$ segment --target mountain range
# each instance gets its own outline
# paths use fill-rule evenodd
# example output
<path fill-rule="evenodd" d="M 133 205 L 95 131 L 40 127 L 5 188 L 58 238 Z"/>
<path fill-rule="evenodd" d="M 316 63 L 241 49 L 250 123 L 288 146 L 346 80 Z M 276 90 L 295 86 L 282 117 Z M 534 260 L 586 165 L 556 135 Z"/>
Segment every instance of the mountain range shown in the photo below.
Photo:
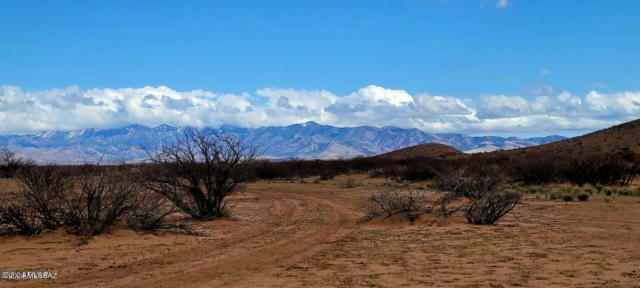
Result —
<path fill-rule="evenodd" d="M 429 133 L 416 129 L 406 129 L 395 127 L 373 127 L 369 126 L 351 127 L 337 127 L 310 122 L 285 126 L 273 126 L 258 128 L 245 128 L 229 126 L 220 127 L 225 131 L 244 138 L 248 143 L 258 147 L 262 157 L 272 159 L 286 159 L 295 158 L 308 159 L 315 158 L 326 159 L 376 155 L 415 145 L 427 143 L 436 143 L 445 144 L 468 153 L 513 149 L 548 143 L 565 139 L 561 136 L 553 136 L 529 138 L 487 136 L 473 137 L 461 134 L 443 133 Z M 86 129 L 70 131 L 48 131 L 25 135 L 0 135 L 0 147 L 7 147 L 21 156 L 42 163 L 54 162 L 59 163 L 75 163 L 87 161 L 96 161 L 100 159 L 105 162 L 130 161 L 139 161 L 145 158 L 146 154 L 144 147 L 170 143 L 176 139 L 182 128 L 168 125 L 162 125 L 152 128 L 141 125 L 131 125 L 114 129 Z"/>

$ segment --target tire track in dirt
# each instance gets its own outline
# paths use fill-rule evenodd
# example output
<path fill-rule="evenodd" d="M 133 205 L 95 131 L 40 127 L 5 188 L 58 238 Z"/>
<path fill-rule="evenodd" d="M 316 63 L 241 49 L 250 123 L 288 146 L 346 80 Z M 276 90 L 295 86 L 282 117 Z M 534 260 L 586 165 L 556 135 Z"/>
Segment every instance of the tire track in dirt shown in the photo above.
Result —
<path fill-rule="evenodd" d="M 323 198 L 293 192 L 259 191 L 250 192 L 259 197 L 260 201 L 271 201 L 269 214 L 264 218 L 259 220 L 262 222 L 248 233 L 202 242 L 197 245 L 130 262 L 126 266 L 113 268 L 79 272 L 57 280 L 56 284 L 77 287 L 93 286 L 98 287 L 161 287 L 262 286 L 281 286 L 286 284 L 286 279 L 277 276 L 288 268 L 314 255 L 330 242 L 338 240 L 353 230 L 357 217 L 351 208 Z"/>

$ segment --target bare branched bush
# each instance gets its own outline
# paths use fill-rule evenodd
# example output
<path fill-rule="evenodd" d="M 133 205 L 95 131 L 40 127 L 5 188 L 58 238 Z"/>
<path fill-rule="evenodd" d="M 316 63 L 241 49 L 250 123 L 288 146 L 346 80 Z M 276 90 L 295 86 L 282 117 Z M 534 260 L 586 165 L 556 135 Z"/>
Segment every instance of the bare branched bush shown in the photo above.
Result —
<path fill-rule="evenodd" d="M 45 228 L 41 220 L 41 217 L 30 208 L 24 197 L 18 197 L 19 194 L 13 193 L 9 195 L 4 192 L 0 199 L 0 235 L 14 234 L 27 235 L 37 235 Z"/>
<path fill-rule="evenodd" d="M 61 215 L 63 211 L 63 201 L 64 195 L 70 193 L 73 187 L 73 183 L 71 175 L 64 168 L 49 165 L 45 166 L 28 165 L 22 168 L 18 173 L 17 177 L 20 199 L 14 199 L 20 202 L 27 206 L 25 208 L 35 215 L 44 228 L 49 229 L 54 229 L 60 226 L 62 223 Z"/>
<path fill-rule="evenodd" d="M 408 220 L 413 221 L 419 215 L 425 213 L 427 199 L 422 191 L 418 191 L 411 189 L 402 189 L 398 187 L 392 187 L 389 189 L 382 190 L 370 196 L 369 201 L 369 218 L 384 214 L 390 216 L 397 213 L 403 214 Z"/>
<path fill-rule="evenodd" d="M 68 174 L 56 167 L 52 166 L 47 166 L 25 165 L 17 173 L 18 191 L 13 193 L 3 192 L 3 198 L 0 204 L 0 221 L 4 227 L 3 233 L 10 234 L 35 235 L 46 229 L 54 229 L 63 224 L 62 216 L 63 208 L 62 195 L 71 189 L 72 182 Z"/>
<path fill-rule="evenodd" d="M 492 224 L 513 210 L 520 202 L 520 195 L 512 193 L 502 194 L 496 191 L 490 191 L 471 201 L 466 208 L 465 215 L 468 222 L 472 224 Z"/>
<path fill-rule="evenodd" d="M 452 192 L 459 197 L 463 197 L 471 199 L 479 198 L 483 195 L 495 190 L 500 181 L 499 178 L 489 173 L 483 172 L 474 172 L 467 168 L 463 168 L 438 175 L 435 182 L 435 187 L 442 191 Z"/>
<path fill-rule="evenodd" d="M 193 128 L 186 128 L 173 145 L 163 145 L 160 150 L 149 152 L 150 163 L 143 175 L 143 182 L 145 187 L 164 196 L 183 212 L 194 218 L 202 220 L 210 220 L 224 215 L 227 209 L 225 198 L 236 189 L 238 185 L 249 178 L 250 166 L 255 160 L 257 156 L 255 149 L 246 145 L 243 140 L 226 133 L 221 133 L 211 130 L 200 130 Z"/>
<path fill-rule="evenodd" d="M 100 234 L 106 231 L 125 215 L 129 211 L 135 209 L 133 201 L 139 191 L 139 187 L 135 183 L 120 181 L 116 175 L 109 175 L 104 172 L 100 172 L 97 166 L 87 165 L 87 169 L 95 169 L 93 175 L 77 177 L 74 183 L 79 191 L 76 193 L 66 193 L 63 214 L 64 224 L 67 228 L 69 232 L 89 237 Z"/>
<path fill-rule="evenodd" d="M 69 233 L 81 235 L 87 238 L 107 231 L 116 224 L 123 223 L 128 228 L 139 231 L 152 232 L 163 230 L 191 233 L 188 225 L 179 217 L 171 217 L 177 209 L 164 198 L 150 191 L 144 190 L 130 175 L 130 170 L 123 166 L 88 165 L 68 167 L 60 166 L 45 166 L 27 165 L 21 168 L 17 175 L 18 191 L 1 191 L 0 196 L 0 234 L 36 235 L 43 231 L 64 227 Z"/>
<path fill-rule="evenodd" d="M 466 206 L 464 203 L 456 204 L 460 197 L 454 192 L 444 192 L 438 197 L 432 203 L 429 209 L 427 209 L 428 212 L 443 216 L 444 217 L 448 217 L 460 211 L 464 210 Z"/>
<path fill-rule="evenodd" d="M 24 166 L 33 164 L 32 161 L 25 160 L 17 155 L 6 147 L 4 148 L 0 148 L 0 177 L 10 178 L 15 176 L 18 171 Z"/>
<path fill-rule="evenodd" d="M 143 192 L 138 194 L 134 202 L 135 208 L 126 213 L 125 220 L 127 228 L 140 232 L 154 233 L 157 231 L 173 231 L 191 234 L 192 232 L 191 226 L 183 218 L 176 215 L 179 210 L 174 206 L 164 197 L 156 193 Z"/>
<path fill-rule="evenodd" d="M 436 183 L 436 187 L 451 194 L 447 199 L 448 203 L 452 201 L 457 197 L 469 198 L 469 202 L 458 207 L 458 210 L 465 210 L 465 216 L 468 222 L 472 224 L 492 224 L 513 210 L 520 202 L 520 195 L 515 193 L 499 193 L 500 178 L 490 171 L 471 172 L 464 168 L 447 174 L 440 175 Z"/>
<path fill-rule="evenodd" d="M 409 187 L 392 186 L 387 189 L 382 190 L 369 197 L 369 209 L 366 218 L 371 219 L 377 216 L 382 215 L 390 216 L 396 214 L 401 214 L 409 220 L 413 221 L 419 216 L 423 214 L 435 214 L 444 217 L 448 217 L 461 210 L 465 207 L 463 203 L 458 203 L 459 198 L 456 194 L 452 192 L 436 194 L 432 197 L 427 196 L 425 192 L 413 189 Z"/>

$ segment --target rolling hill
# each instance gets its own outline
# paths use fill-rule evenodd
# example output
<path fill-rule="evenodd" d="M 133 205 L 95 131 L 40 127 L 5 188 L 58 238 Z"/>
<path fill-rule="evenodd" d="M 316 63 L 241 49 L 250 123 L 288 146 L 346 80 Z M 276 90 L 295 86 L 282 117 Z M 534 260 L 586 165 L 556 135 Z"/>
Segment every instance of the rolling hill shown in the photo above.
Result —
<path fill-rule="evenodd" d="M 568 154 L 584 154 L 600 152 L 611 152 L 630 151 L 640 153 L 640 119 L 593 132 L 585 135 L 546 144 L 518 149 L 492 152 L 495 153 L 509 155 L 521 153 L 545 153 L 550 152 Z"/>
<path fill-rule="evenodd" d="M 434 143 L 427 143 L 404 148 L 390 152 L 384 153 L 373 157 L 375 158 L 386 159 L 399 159 L 417 157 L 436 157 L 453 156 L 458 155 L 463 153 L 450 146 L 442 144 Z"/>

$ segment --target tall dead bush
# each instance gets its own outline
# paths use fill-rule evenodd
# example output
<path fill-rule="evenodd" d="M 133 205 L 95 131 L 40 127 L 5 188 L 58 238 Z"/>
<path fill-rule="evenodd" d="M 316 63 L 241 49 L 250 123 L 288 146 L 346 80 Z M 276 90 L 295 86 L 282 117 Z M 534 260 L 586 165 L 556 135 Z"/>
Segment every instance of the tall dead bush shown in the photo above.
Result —
<path fill-rule="evenodd" d="M 236 189 L 239 184 L 250 178 L 250 164 L 254 162 L 257 156 L 256 149 L 245 144 L 243 140 L 230 134 L 207 129 L 201 130 L 193 128 L 185 128 L 174 144 L 164 145 L 158 150 L 149 152 L 150 163 L 143 175 L 143 182 L 145 187 L 164 196 L 183 212 L 194 218 L 202 220 L 210 220 L 224 215 L 227 209 L 225 198 Z"/>

